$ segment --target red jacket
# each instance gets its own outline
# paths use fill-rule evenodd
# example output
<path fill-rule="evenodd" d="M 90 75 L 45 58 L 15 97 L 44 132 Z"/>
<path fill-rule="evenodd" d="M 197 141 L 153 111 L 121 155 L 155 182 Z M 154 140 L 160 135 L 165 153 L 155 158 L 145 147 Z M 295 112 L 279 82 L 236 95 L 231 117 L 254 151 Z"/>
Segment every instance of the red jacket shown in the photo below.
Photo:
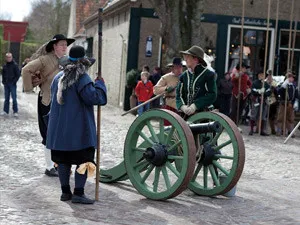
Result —
<path fill-rule="evenodd" d="M 241 79 L 240 92 L 242 93 L 244 100 L 247 96 L 251 91 L 252 82 L 250 80 L 247 74 L 243 74 L 241 75 Z M 238 76 L 237 78 L 235 73 L 232 73 L 231 78 L 232 76 L 232 81 L 233 87 L 232 92 L 235 97 L 239 96 L 238 95 L 239 83 L 239 78 Z M 247 93 L 247 89 L 251 89 L 249 91 L 249 93 Z"/>
<path fill-rule="evenodd" d="M 139 81 L 136 87 L 135 88 L 135 92 L 137 96 L 138 100 L 138 102 L 144 102 L 148 100 L 152 97 L 153 93 L 153 85 L 151 81 L 147 81 L 146 85 L 145 83 L 144 85 L 143 81 Z"/>

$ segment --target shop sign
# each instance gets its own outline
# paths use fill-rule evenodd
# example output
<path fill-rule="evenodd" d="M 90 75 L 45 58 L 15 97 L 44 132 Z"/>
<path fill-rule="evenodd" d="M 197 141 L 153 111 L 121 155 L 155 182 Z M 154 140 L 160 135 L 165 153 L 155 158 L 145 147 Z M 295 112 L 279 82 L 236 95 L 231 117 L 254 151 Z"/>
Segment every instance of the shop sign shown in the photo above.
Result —
<path fill-rule="evenodd" d="M 262 26 L 267 26 L 267 20 L 261 19 L 255 19 L 245 18 L 244 23 L 246 25 Z M 235 24 L 241 24 L 241 18 L 237 17 L 235 17 L 232 19 L 232 23 Z M 270 26 L 273 26 L 272 22 L 270 22 Z"/>

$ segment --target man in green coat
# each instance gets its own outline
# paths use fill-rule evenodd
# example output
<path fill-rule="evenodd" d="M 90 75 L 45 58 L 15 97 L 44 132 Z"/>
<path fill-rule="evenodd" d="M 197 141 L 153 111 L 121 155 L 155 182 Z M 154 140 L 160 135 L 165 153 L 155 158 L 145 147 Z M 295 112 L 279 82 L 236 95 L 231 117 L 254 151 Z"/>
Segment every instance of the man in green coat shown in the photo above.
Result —
<path fill-rule="evenodd" d="M 208 69 L 207 64 L 204 60 L 204 53 L 203 49 L 198 46 L 192 46 L 191 48 L 185 51 L 180 51 L 183 55 L 187 65 L 188 69 L 180 76 L 176 91 L 176 104 L 177 108 L 189 116 L 197 112 L 203 111 L 213 104 L 215 102 L 217 95 L 216 74 L 212 71 Z"/>

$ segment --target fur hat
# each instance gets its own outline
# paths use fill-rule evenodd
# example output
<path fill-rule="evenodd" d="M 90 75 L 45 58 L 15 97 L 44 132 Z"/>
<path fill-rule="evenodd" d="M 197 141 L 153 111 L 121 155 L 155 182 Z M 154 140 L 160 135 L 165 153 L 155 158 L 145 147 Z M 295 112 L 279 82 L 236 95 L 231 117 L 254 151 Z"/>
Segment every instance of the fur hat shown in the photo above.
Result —
<path fill-rule="evenodd" d="M 53 39 L 49 41 L 46 46 L 46 50 L 47 52 L 51 52 L 53 49 L 53 45 L 59 41 L 62 40 L 66 40 L 67 42 L 68 47 L 71 44 L 75 41 L 75 39 L 67 38 L 62 34 L 57 34 L 52 38 Z"/>

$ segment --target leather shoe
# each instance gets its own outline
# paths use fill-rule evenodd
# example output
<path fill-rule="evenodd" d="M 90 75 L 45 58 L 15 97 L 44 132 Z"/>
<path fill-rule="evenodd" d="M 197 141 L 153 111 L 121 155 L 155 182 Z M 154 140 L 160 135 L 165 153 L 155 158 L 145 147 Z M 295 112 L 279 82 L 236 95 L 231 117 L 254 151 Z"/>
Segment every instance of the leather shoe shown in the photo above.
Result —
<path fill-rule="evenodd" d="M 72 198 L 72 203 L 87 204 L 93 204 L 95 201 L 86 197 L 85 195 L 80 196 L 78 195 L 73 195 Z"/>
<path fill-rule="evenodd" d="M 62 194 L 60 198 L 61 201 L 67 201 L 72 199 L 72 193 L 62 193 Z"/>
<path fill-rule="evenodd" d="M 51 170 L 46 169 L 45 172 L 46 175 L 52 177 L 58 177 L 58 171 L 54 168 L 49 169 Z"/>

